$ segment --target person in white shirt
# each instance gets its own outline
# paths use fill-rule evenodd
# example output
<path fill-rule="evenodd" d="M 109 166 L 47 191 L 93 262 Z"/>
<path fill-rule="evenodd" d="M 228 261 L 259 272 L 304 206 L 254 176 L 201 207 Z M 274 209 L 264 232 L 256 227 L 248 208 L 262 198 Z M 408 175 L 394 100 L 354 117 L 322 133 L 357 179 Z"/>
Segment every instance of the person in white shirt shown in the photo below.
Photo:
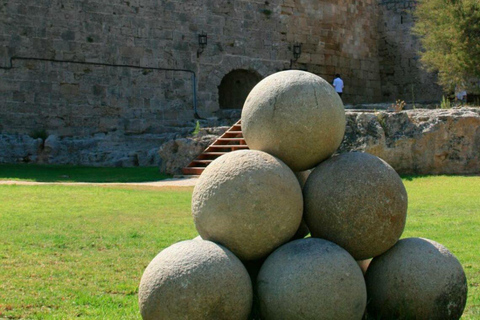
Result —
<path fill-rule="evenodd" d="M 462 104 L 466 102 L 467 94 L 466 90 L 462 87 L 464 86 L 459 86 L 457 85 L 455 89 L 456 93 L 456 97 L 458 101 Z"/>
<path fill-rule="evenodd" d="M 339 95 L 341 97 L 343 92 L 344 84 L 343 80 L 340 78 L 340 74 L 336 74 L 333 83 L 333 87 L 334 85 L 335 90 Z"/>

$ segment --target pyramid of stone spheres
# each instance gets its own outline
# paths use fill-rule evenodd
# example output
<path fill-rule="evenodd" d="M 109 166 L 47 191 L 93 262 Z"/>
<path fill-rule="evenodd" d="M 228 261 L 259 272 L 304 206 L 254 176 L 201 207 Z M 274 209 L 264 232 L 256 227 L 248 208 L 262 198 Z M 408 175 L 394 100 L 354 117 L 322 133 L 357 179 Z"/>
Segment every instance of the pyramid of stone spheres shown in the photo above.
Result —
<path fill-rule="evenodd" d="M 247 98 L 242 113 L 242 130 L 250 150 L 231 152 L 213 161 L 200 177 L 192 195 L 192 214 L 199 237 L 174 244 L 160 252 L 146 268 L 139 286 L 139 306 L 143 319 L 226 319 L 313 319 L 459 319 L 466 304 L 467 286 L 465 274 L 458 260 L 441 244 L 424 238 L 410 238 L 399 240 L 405 226 L 407 210 L 407 194 L 401 179 L 391 166 L 377 156 L 356 152 L 334 155 L 343 138 L 346 126 L 345 113 L 342 101 L 331 85 L 322 78 L 308 72 L 291 70 L 273 74 L 256 85 Z"/>

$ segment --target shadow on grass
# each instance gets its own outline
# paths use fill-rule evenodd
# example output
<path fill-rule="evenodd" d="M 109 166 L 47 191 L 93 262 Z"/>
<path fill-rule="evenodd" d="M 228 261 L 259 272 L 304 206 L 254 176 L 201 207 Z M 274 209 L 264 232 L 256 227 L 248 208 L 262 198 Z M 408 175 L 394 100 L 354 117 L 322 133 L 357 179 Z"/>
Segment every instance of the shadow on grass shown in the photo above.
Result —
<path fill-rule="evenodd" d="M 428 177 L 425 175 L 400 175 L 403 180 L 412 181 L 417 178 Z"/>
<path fill-rule="evenodd" d="M 170 178 L 172 176 L 160 173 L 158 167 L 89 167 L 62 165 L 48 165 L 26 164 L 0 164 L 0 180 L 17 180 L 43 182 L 95 182 L 99 183 L 118 182 L 142 182 L 157 181 Z"/>
<path fill-rule="evenodd" d="M 479 174 L 441 174 L 439 175 L 400 175 L 400 177 L 404 180 L 408 181 L 412 181 L 416 179 L 428 178 L 434 176 L 453 177 L 469 177 L 480 176 Z"/>

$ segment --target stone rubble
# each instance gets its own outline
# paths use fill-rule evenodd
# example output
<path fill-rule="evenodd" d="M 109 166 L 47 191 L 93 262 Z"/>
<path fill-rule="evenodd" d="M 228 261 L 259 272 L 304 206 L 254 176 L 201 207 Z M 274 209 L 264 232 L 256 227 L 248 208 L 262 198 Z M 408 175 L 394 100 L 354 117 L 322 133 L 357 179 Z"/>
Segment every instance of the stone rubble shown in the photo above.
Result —
<path fill-rule="evenodd" d="M 400 174 L 480 174 L 480 108 L 461 108 L 428 110 L 424 109 L 418 109 L 399 112 L 360 112 L 346 111 L 347 123 L 346 133 L 338 152 L 357 151 L 368 152 L 381 158 L 387 162 Z"/>
<path fill-rule="evenodd" d="M 347 125 L 344 139 L 337 152 L 359 151 L 368 152 L 381 158 L 391 165 L 400 174 L 480 174 L 480 108 L 470 107 L 448 109 L 414 109 L 400 112 L 378 111 L 354 111 L 346 110 Z M 172 164 L 161 168 L 167 173 L 172 174 L 181 174 L 181 168 L 203 150 L 198 149 L 199 137 L 189 137 L 182 140 L 176 140 L 168 143 L 161 153 L 162 163 Z M 181 148 L 171 147 L 176 144 L 180 144 Z M 181 158 L 189 158 L 182 161 L 175 161 Z M 201 150 L 197 153 L 191 149 Z"/>
<path fill-rule="evenodd" d="M 391 112 L 384 110 L 346 110 L 347 123 L 345 136 L 338 152 L 355 151 L 365 151 L 386 160 L 399 174 L 480 174 L 480 107 L 465 107 L 448 109 L 415 109 L 398 112 Z M 195 126 L 193 122 L 189 127 L 179 128 L 175 132 L 159 134 L 125 135 L 118 133 L 102 134 L 80 137 L 61 137 L 52 134 L 45 139 L 33 138 L 26 134 L 12 134 L 0 133 L 0 163 L 33 163 L 66 164 L 101 166 L 159 166 L 161 171 L 173 175 L 181 174 L 182 169 L 228 128 L 233 120 L 200 120 L 202 128 L 196 136 L 191 135 Z"/>

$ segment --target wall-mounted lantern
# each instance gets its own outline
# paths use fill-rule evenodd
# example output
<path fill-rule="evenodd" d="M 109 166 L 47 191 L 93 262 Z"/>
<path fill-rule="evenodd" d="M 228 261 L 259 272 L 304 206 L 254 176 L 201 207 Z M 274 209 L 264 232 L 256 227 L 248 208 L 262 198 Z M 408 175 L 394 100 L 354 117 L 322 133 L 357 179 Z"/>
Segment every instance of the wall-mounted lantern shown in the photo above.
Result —
<path fill-rule="evenodd" d="M 296 61 L 300 57 L 302 50 L 302 44 L 300 43 L 295 43 L 293 47 L 293 52 L 294 60 Z"/>
<path fill-rule="evenodd" d="M 297 42 L 293 45 L 292 52 L 293 50 L 293 56 L 294 58 L 290 60 L 290 69 L 292 69 L 293 63 L 294 62 L 296 62 L 301 55 L 302 49 L 302 44 Z"/>
<path fill-rule="evenodd" d="M 207 34 L 203 32 L 199 34 L 198 35 L 198 43 L 199 47 L 197 51 L 197 59 L 200 55 L 204 50 L 204 49 L 207 45 Z"/>

